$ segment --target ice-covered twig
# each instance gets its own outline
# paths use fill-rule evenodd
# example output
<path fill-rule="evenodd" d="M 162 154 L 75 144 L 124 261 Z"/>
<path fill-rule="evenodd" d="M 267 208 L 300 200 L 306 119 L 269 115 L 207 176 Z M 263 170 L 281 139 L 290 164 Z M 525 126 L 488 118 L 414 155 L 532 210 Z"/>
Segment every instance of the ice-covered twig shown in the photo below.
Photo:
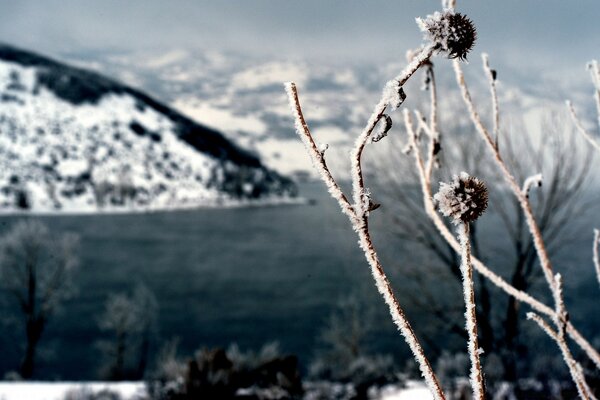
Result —
<path fill-rule="evenodd" d="M 292 110 L 294 117 L 296 131 L 301 138 L 307 149 L 314 166 L 317 170 L 325 183 L 331 196 L 338 201 L 342 211 L 354 222 L 358 219 L 352 206 L 331 174 L 324 158 L 324 153 L 314 140 L 304 118 L 298 97 L 296 85 L 292 81 L 284 84 Z"/>
<path fill-rule="evenodd" d="M 390 100 L 385 90 L 383 95 L 365 129 L 357 140 L 352 155 L 353 194 L 354 204 L 350 203 L 330 173 L 322 153 L 316 145 L 304 118 L 299 101 L 296 87 L 294 83 L 286 83 L 285 86 L 295 119 L 296 130 L 303 140 L 317 170 L 326 184 L 330 193 L 339 203 L 343 211 L 349 218 L 359 237 L 359 244 L 370 266 L 378 290 L 388 307 L 393 320 L 410 348 L 424 378 L 435 399 L 440 400 L 445 399 L 441 386 L 424 352 L 393 291 L 381 264 L 371 239 L 368 227 L 368 216 L 370 211 L 377 207 L 372 203 L 370 194 L 365 187 L 362 174 L 361 157 L 364 148 L 379 120 L 384 116 L 384 112 Z M 417 58 L 394 81 L 398 82 L 401 87 L 406 81 L 433 52 L 433 47 L 425 47 Z"/>
<path fill-rule="evenodd" d="M 600 249 L 599 251 L 600 243 L 600 230 L 594 228 L 593 256 L 593 260 L 596 272 L 597 277 L 600 284 L 600 254 L 599 256 Z"/>
<path fill-rule="evenodd" d="M 458 232 L 459 241 L 461 245 L 461 264 L 460 268 L 463 280 L 463 291 L 466 310 L 465 313 L 466 329 L 468 334 L 468 351 L 471 363 L 470 376 L 470 380 L 473 393 L 473 399 L 480 400 L 484 398 L 484 382 L 480 358 L 480 351 L 477 336 L 477 330 L 475 297 L 471 259 L 471 251 L 469 239 L 469 223 L 464 223 L 459 226 Z"/>
<path fill-rule="evenodd" d="M 383 116 L 386 109 L 389 105 L 395 106 L 401 104 L 403 91 L 402 87 L 411 76 L 432 56 L 435 49 L 435 44 L 429 44 L 422 49 L 412 60 L 397 77 L 387 82 L 385 86 L 381 97 L 369 119 L 365 128 L 355 141 L 355 145 L 351 154 L 352 191 L 354 204 L 356 208 L 356 215 L 360 217 L 369 211 L 365 208 L 364 193 L 364 183 L 361 163 L 362 153 L 376 125 Z"/>
<path fill-rule="evenodd" d="M 543 182 L 542 175 L 541 173 L 528 177 L 525 181 L 523 185 L 522 192 L 526 197 L 529 197 L 529 193 L 531 189 L 532 186 L 536 186 L 541 187 Z"/>
<path fill-rule="evenodd" d="M 600 67 L 597 60 L 592 60 L 588 65 L 591 74 L 593 85 L 594 83 L 595 91 L 594 98 L 595 98 L 597 113 L 597 118 L 599 129 L 600 127 Z"/>
<path fill-rule="evenodd" d="M 460 252 L 460 245 L 443 221 L 439 214 L 435 211 L 435 207 L 432 200 L 433 196 L 431 190 L 431 175 L 428 175 L 425 169 L 425 164 L 420 153 L 415 150 L 414 155 L 422 192 L 425 211 L 434 224 L 438 231 L 444 239 L 452 248 L 456 253 Z M 496 286 L 519 301 L 528 305 L 534 310 L 550 317 L 554 316 L 554 310 L 527 293 L 517 289 L 495 273 L 479 259 L 473 257 L 472 260 L 474 268 Z M 595 364 L 600 369 L 600 355 L 594 348 L 579 332 L 569 321 L 567 324 L 567 332 L 572 339 L 579 345 Z M 434 154 L 430 151 L 427 157 L 431 158 Z M 409 143 L 407 146 L 416 146 L 416 144 Z"/>
<path fill-rule="evenodd" d="M 458 225 L 458 237 L 461 249 L 460 253 L 461 259 L 460 269 L 461 273 L 465 306 L 465 324 L 468 337 L 468 354 L 471 362 L 470 379 L 474 399 L 479 400 L 484 399 L 484 383 L 479 354 L 480 352 L 477 336 L 477 328 L 475 298 L 471 257 L 471 247 L 469 237 L 469 224 L 479 218 L 487 208 L 488 200 L 488 194 L 486 186 L 478 179 L 463 172 L 459 175 L 453 177 L 453 181 L 449 183 L 440 183 L 440 188 L 434 197 L 440 211 L 444 215 L 451 218 L 453 223 Z"/>
<path fill-rule="evenodd" d="M 491 135 L 483 123 L 476 109 L 465 81 L 464 75 L 461 65 L 455 60 L 453 63 L 457 83 L 461 91 L 462 96 L 469 112 L 470 118 L 476 129 L 482 137 L 492 152 L 494 160 L 501 171 L 509 187 L 517 199 L 525 217 L 530 232 L 533 238 L 534 246 L 542 268 L 546 280 L 555 302 L 555 315 L 562 303 L 562 294 L 561 289 L 557 286 L 552 267 L 545 244 L 542 237 L 540 229 L 535 218 L 528 198 L 521 190 L 515 178 L 508 169 L 492 139 Z M 581 343 L 583 338 L 579 335 L 577 335 L 576 341 L 586 352 L 591 359 L 595 362 L 597 366 L 600 366 L 600 357 L 597 352 L 586 342 L 584 347 Z M 564 327 L 567 332 L 571 332 L 565 320 Z M 554 316 L 554 318 L 560 318 L 559 314 Z"/>
<path fill-rule="evenodd" d="M 594 97 L 596 105 L 598 127 L 600 128 L 600 68 L 597 61 L 593 60 L 588 65 L 595 91 L 594 92 Z M 596 139 L 586 130 L 578 116 L 571 101 L 567 100 L 566 104 L 572 119 L 577 129 L 590 144 L 600 152 L 600 142 Z"/>
<path fill-rule="evenodd" d="M 566 330 L 566 325 L 569 319 L 569 315 L 564 304 L 563 293 L 562 277 L 558 272 L 555 276 L 555 286 L 556 290 L 552 292 L 553 294 L 555 305 L 555 314 L 553 319 L 559 333 L 560 337 L 564 340 L 564 334 Z"/>
<path fill-rule="evenodd" d="M 582 369 L 578 362 L 573 357 L 564 339 L 559 332 L 554 331 L 550 325 L 541 317 L 533 312 L 527 313 L 527 318 L 537 323 L 540 328 L 551 338 L 553 339 L 560 349 L 566 364 L 568 367 L 571 377 L 577 388 L 580 398 L 586 400 L 591 400 L 595 398 L 585 380 Z"/>
<path fill-rule="evenodd" d="M 575 110 L 571 102 L 567 99 L 566 104 L 572 119 L 577 129 L 589 143 L 599 151 L 600 151 L 600 143 L 595 139 L 592 136 L 585 128 L 577 115 Z"/>
<path fill-rule="evenodd" d="M 388 133 L 392 126 L 392 120 L 390 116 L 386 114 L 384 114 L 382 119 L 381 120 L 383 121 L 376 133 L 371 137 L 371 142 L 374 143 L 378 142 L 388 135 Z"/>
<path fill-rule="evenodd" d="M 490 149 L 494 159 L 509 187 L 517 199 L 524 213 L 527 225 L 533 238 L 534 245 L 547 283 L 552 292 L 554 289 L 554 275 L 552 265 L 539 227 L 533 213 L 529 200 L 521 190 L 521 188 L 503 160 L 490 133 L 484 125 L 476 109 L 465 80 L 461 65 L 456 59 L 453 63 L 457 83 L 461 91 L 463 99 L 467 107 L 472 122 Z"/>
<path fill-rule="evenodd" d="M 499 113 L 499 108 L 496 87 L 497 74 L 496 70 L 491 69 L 489 65 L 489 55 L 483 52 L 482 57 L 483 63 L 486 76 L 487 76 L 490 87 L 490 92 L 492 100 L 493 118 L 494 145 L 498 150 L 499 126 L 500 122 Z"/>

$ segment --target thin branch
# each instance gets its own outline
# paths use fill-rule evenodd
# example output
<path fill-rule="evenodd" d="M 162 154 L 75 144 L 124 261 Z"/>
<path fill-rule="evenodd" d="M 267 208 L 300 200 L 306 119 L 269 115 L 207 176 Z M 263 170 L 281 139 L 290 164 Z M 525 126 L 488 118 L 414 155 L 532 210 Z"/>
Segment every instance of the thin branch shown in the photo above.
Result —
<path fill-rule="evenodd" d="M 586 400 L 595 399 L 590 389 L 585 381 L 581 367 L 573 357 L 563 337 L 560 333 L 554 331 L 550 325 L 538 315 L 532 312 L 527 313 L 527 318 L 536 322 L 541 329 L 553 339 L 560 349 L 573 381 L 576 385 L 580 398 Z"/>
<path fill-rule="evenodd" d="M 594 228 L 593 256 L 593 260 L 596 272 L 597 277 L 600 284 L 600 258 L 599 254 L 600 240 L 600 230 Z"/>
<path fill-rule="evenodd" d="M 597 113 L 598 125 L 600 129 L 600 67 L 597 60 L 593 60 L 588 65 L 592 79 L 592 81 L 595 87 L 595 92 L 594 96 L 596 105 Z"/>
<path fill-rule="evenodd" d="M 471 120 L 492 152 L 494 160 L 501 171 L 507 184 L 517 198 L 525 216 L 528 227 L 533 238 L 535 247 L 538 255 L 543 272 L 550 290 L 554 290 L 553 270 L 544 241 L 543 241 L 540 229 L 536 221 L 528 198 L 522 192 L 520 187 L 515 178 L 508 169 L 499 152 L 495 145 L 495 143 L 488 131 L 483 124 L 474 104 L 467 86 L 465 80 L 461 65 L 456 59 L 453 62 L 457 83 L 460 89 L 464 101 L 467 106 Z"/>
<path fill-rule="evenodd" d="M 359 244 L 370 266 L 378 290 L 388 307 L 393 320 L 408 344 L 428 386 L 436 400 L 441 400 L 445 399 L 441 386 L 409 322 L 392 289 L 389 281 L 384 271 L 372 242 L 368 228 L 369 198 L 364 186 L 361 163 L 362 152 L 373 130 L 390 102 L 399 107 L 398 99 L 402 100 L 402 86 L 406 81 L 433 53 L 434 47 L 430 45 L 424 48 L 397 78 L 389 82 L 366 127 L 357 140 L 352 155 L 352 169 L 354 204 L 351 205 L 330 173 L 322 153 L 316 145 L 304 118 L 299 101 L 296 87 L 294 83 L 286 83 L 285 86 L 295 119 L 295 125 L 297 132 L 301 137 L 321 177 L 326 184 L 332 197 L 337 200 L 343 211 L 349 218 L 359 237 Z M 390 87 L 396 92 L 396 101 L 390 91 Z"/>
<path fill-rule="evenodd" d="M 373 130 L 379 121 L 383 116 L 386 109 L 390 104 L 396 108 L 403 102 L 403 86 L 406 82 L 423 64 L 429 60 L 435 50 L 435 45 L 429 44 L 420 51 L 397 77 L 387 82 L 385 86 L 381 97 L 369 119 L 367 124 L 363 131 L 357 138 L 351 156 L 352 188 L 354 205 L 358 218 L 362 217 L 368 213 L 368 199 L 366 199 L 364 180 L 361 165 L 361 159 L 363 151 Z"/>
<path fill-rule="evenodd" d="M 491 98 L 492 98 L 493 120 L 494 146 L 498 151 L 499 124 L 500 124 L 498 100 L 496 88 L 496 71 L 491 69 L 489 65 L 489 56 L 485 53 L 483 53 L 482 56 L 484 66 L 484 70 L 489 82 Z"/>
<path fill-rule="evenodd" d="M 474 399 L 481 400 L 484 398 L 484 383 L 482 369 L 480 359 L 480 351 L 477 336 L 477 328 L 473 274 L 471 259 L 471 249 L 469 239 L 469 227 L 468 223 L 464 223 L 459 226 L 459 241 L 461 245 L 461 268 L 465 306 L 466 309 L 465 314 L 466 328 L 468 335 L 468 351 L 471 363 L 470 376 L 470 380 Z"/>
<path fill-rule="evenodd" d="M 461 247 L 459 243 L 436 211 L 432 200 L 433 196 L 430 181 L 426 176 L 423 159 L 418 151 L 415 151 L 415 160 L 420 180 L 423 196 L 424 207 L 429 217 L 432 221 L 441 235 L 446 241 L 456 252 L 460 252 Z M 501 277 L 493 272 L 481 261 L 473 256 L 473 265 L 476 270 L 490 280 L 490 281 L 510 295 L 527 304 L 537 311 L 547 315 L 553 315 L 553 310 L 549 307 L 535 299 L 526 293 L 518 290 L 508 283 Z M 600 362 L 600 355 L 598 359 Z"/>
<path fill-rule="evenodd" d="M 326 185 L 331 196 L 338 201 L 343 212 L 350 218 L 353 223 L 358 219 L 352 206 L 331 174 L 324 158 L 324 154 L 319 148 L 315 142 L 311 134 L 302 112 L 298 97 L 297 87 L 293 82 L 285 83 L 285 87 L 294 116 L 296 130 L 306 147 L 313 163 Z"/>
<path fill-rule="evenodd" d="M 528 227 L 533 239 L 534 245 L 548 285 L 555 301 L 555 305 L 558 310 L 562 301 L 562 294 L 556 280 L 555 281 L 552 267 L 545 244 L 542 238 L 541 232 L 533 213 L 529 200 L 520 189 L 515 178 L 508 169 L 493 141 L 488 131 L 483 124 L 479 115 L 476 110 L 464 78 L 464 74 L 460 63 L 454 60 L 453 64 L 457 83 L 461 91 L 463 99 L 468 109 L 471 120 L 482 137 L 492 152 L 494 160 L 501 171 L 505 179 L 518 201 L 525 216 Z M 591 359 L 600 367 L 600 355 L 578 333 L 574 339 L 586 352 Z M 565 321 L 565 330 L 570 333 L 572 331 Z M 554 314 L 553 318 L 561 318 L 558 315 Z M 591 348 L 594 351 L 588 352 Z"/>
<path fill-rule="evenodd" d="M 436 211 L 432 200 L 433 196 L 431 190 L 431 179 L 426 174 L 423 160 L 419 152 L 415 150 L 414 155 L 421 186 L 425 211 L 432 221 L 440 234 L 446 241 L 456 252 L 460 252 L 460 245 Z M 477 271 L 488 279 L 496 286 L 519 301 L 528 305 L 536 311 L 551 317 L 554 317 L 554 310 L 528 294 L 515 288 L 490 269 L 481 261 L 474 257 L 472 258 L 473 266 Z M 569 321 L 566 327 L 567 334 L 572 338 L 594 363 L 600 369 L 600 355 L 596 350 L 580 333 Z M 405 122 L 408 131 L 412 130 L 412 126 Z M 416 147 L 416 142 L 411 144 Z M 427 157 L 432 157 L 431 152 Z M 409 138 L 414 136 L 409 134 Z"/>
<path fill-rule="evenodd" d="M 581 121 L 577 115 L 573 106 L 571 102 L 567 100 L 566 104 L 572 119 L 577 129 L 589 143 L 599 151 L 600 151 L 600 143 L 592 137 L 592 135 L 586 130 Z"/>

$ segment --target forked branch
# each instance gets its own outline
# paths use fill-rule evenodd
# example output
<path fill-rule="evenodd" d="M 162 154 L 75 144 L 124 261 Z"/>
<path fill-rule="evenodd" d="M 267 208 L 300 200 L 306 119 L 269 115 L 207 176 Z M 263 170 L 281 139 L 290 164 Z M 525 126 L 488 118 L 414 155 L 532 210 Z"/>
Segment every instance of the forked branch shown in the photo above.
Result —
<path fill-rule="evenodd" d="M 352 156 L 354 204 L 350 204 L 330 172 L 323 154 L 316 145 L 304 118 L 298 96 L 297 88 L 294 83 L 286 83 L 286 89 L 291 107 L 294 113 L 296 130 L 302 139 L 320 176 L 327 186 L 333 198 L 337 200 L 344 213 L 348 216 L 353 227 L 359 237 L 359 242 L 371 269 L 377 288 L 388 307 L 393 320 L 410 348 L 424 378 L 435 399 L 440 400 L 445 399 L 441 386 L 409 322 L 392 289 L 389 281 L 384 271 L 372 242 L 368 227 L 369 202 L 368 194 L 365 188 L 362 175 L 361 156 L 368 139 L 377 123 L 381 118 L 387 106 L 387 98 L 385 93 L 372 115 L 366 128 L 357 141 Z M 401 75 L 397 82 L 404 81 L 418 69 L 418 65 L 411 65 L 406 70 L 406 76 Z"/>

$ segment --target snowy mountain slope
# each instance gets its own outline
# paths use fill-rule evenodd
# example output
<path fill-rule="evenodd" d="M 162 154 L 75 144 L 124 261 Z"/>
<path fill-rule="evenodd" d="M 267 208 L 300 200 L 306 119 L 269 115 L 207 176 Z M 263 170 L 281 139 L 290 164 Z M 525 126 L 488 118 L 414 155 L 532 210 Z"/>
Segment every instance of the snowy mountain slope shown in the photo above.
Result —
<path fill-rule="evenodd" d="M 182 113 L 199 122 L 222 129 L 229 139 L 257 153 L 266 164 L 286 173 L 301 171 L 315 175 L 310 161 L 294 130 L 286 97 L 282 89 L 282 82 L 292 80 L 297 82 L 307 120 L 316 139 L 329 144 L 328 161 L 336 171 L 346 171 L 348 152 L 356 136 L 364 126 L 385 82 L 399 72 L 405 65 L 402 55 L 392 63 L 380 63 L 374 62 L 357 65 L 320 64 L 272 59 L 258 59 L 248 56 L 207 51 L 173 50 L 166 53 L 141 52 L 130 54 L 103 54 L 102 59 L 86 56 L 69 55 L 71 60 L 96 68 L 106 68 L 118 75 L 120 71 L 127 71 L 121 78 L 151 90 Z M 539 136 L 541 132 L 541 121 L 550 115 L 564 112 L 564 99 L 571 98 L 581 107 L 592 104 L 589 98 L 590 86 L 582 65 L 581 80 L 577 82 L 558 80 L 551 76 L 517 76 L 506 67 L 500 68 L 498 86 L 504 124 L 508 130 L 510 121 L 523 119 L 529 132 Z M 451 68 L 447 60 L 436 60 L 441 110 L 453 127 L 458 121 L 457 116 L 465 116 L 464 105 L 455 99 L 458 93 Z M 489 92 L 479 63 L 474 55 L 474 61 L 466 67 L 470 83 L 479 106 L 486 116 L 490 106 Z M 405 106 L 409 108 L 417 107 L 427 100 L 428 93 L 419 91 L 422 79 L 418 76 L 409 83 Z M 401 134 L 401 124 L 394 124 L 391 134 Z M 392 115 L 395 120 L 401 118 L 397 112 Z"/>
<path fill-rule="evenodd" d="M 152 209 L 192 207 L 227 201 L 292 196 L 296 188 L 290 180 L 264 167 L 258 157 L 232 143 L 217 131 L 198 124 L 138 91 L 90 71 L 71 67 L 43 57 L 5 45 L 0 45 L 0 211 L 27 209 L 44 212 L 59 210 L 81 212 L 105 209 Z"/>

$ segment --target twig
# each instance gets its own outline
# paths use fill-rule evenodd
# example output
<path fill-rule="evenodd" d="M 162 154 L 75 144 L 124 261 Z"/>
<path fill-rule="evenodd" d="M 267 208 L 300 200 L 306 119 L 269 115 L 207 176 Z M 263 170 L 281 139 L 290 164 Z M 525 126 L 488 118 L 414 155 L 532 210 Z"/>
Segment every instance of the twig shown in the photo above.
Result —
<path fill-rule="evenodd" d="M 295 128 L 308 150 L 314 165 L 325 183 L 331 196 L 338 202 L 342 210 L 351 220 L 353 224 L 358 221 L 356 214 L 352 206 L 331 174 L 324 159 L 324 154 L 319 148 L 315 142 L 306 123 L 300 105 L 295 83 L 286 83 L 285 88 L 288 95 L 293 114 L 294 114 Z"/>
<path fill-rule="evenodd" d="M 426 173 L 423 160 L 419 152 L 415 152 L 415 160 L 420 180 L 425 211 L 430 218 L 441 235 L 446 241 L 456 252 L 460 252 L 460 245 L 436 211 L 432 200 L 433 196 L 431 190 L 431 176 Z M 473 267 L 480 273 L 508 294 L 529 305 L 535 310 L 547 315 L 553 315 L 552 309 L 526 293 L 515 288 L 498 275 L 491 270 L 482 262 L 476 258 L 472 257 Z M 430 152 L 429 157 L 432 156 Z"/>
<path fill-rule="evenodd" d="M 582 123 L 580 119 L 579 119 L 571 102 L 567 100 L 566 104 L 572 119 L 577 129 L 589 143 L 599 151 L 600 151 L 600 145 L 585 128 Z"/>
<path fill-rule="evenodd" d="M 419 366 L 424 379 L 436 400 L 441 400 L 445 399 L 441 386 L 403 310 L 394 294 L 389 281 L 384 271 L 372 242 L 368 228 L 369 198 L 364 186 L 361 163 L 362 152 L 374 128 L 383 115 L 389 101 L 389 92 L 385 91 L 365 129 L 356 141 L 355 149 L 352 153 L 352 168 L 354 205 L 350 204 L 330 173 L 323 155 L 315 144 L 302 113 L 295 83 L 287 83 L 285 86 L 295 119 L 295 124 L 297 132 L 301 137 L 321 177 L 325 182 L 331 194 L 338 202 L 344 212 L 349 218 L 360 239 L 359 243 L 369 264 L 378 290 L 388 307 L 393 320 L 403 336 Z M 413 61 L 397 78 L 386 85 L 387 90 L 392 85 L 402 86 L 424 61 L 433 54 L 433 47 L 429 46 L 423 50 L 416 59 L 421 61 Z"/>
<path fill-rule="evenodd" d="M 588 65 L 592 79 L 592 81 L 595 87 L 595 92 L 594 96 L 596 105 L 598 125 L 600 129 L 600 67 L 597 60 L 593 60 Z"/>
<path fill-rule="evenodd" d="M 387 82 L 385 86 L 381 97 L 369 119 L 367 125 L 356 140 L 351 156 L 352 186 L 353 199 L 357 217 L 361 218 L 368 213 L 368 199 L 366 199 L 364 180 L 362 172 L 361 163 L 362 153 L 374 128 L 383 116 L 387 106 L 391 103 L 393 107 L 398 107 L 403 100 L 402 95 L 403 91 L 402 87 L 406 82 L 433 54 L 435 50 L 435 45 L 430 44 L 420 51 L 397 77 Z"/>
<path fill-rule="evenodd" d="M 489 82 L 491 98 L 492 98 L 493 120 L 494 146 L 498 151 L 499 126 L 500 122 L 499 113 L 499 109 L 497 93 L 496 88 L 496 71 L 491 69 L 489 65 L 489 57 L 487 53 L 483 53 L 482 58 L 484 66 L 484 70 Z"/>
<path fill-rule="evenodd" d="M 600 258 L 599 254 L 600 240 L 600 230 L 594 228 L 593 256 L 593 260 L 596 272 L 597 277 L 600 284 Z"/>
<path fill-rule="evenodd" d="M 562 297 L 562 292 L 560 284 L 560 279 L 555 279 L 552 267 L 545 244 L 542 238 L 541 232 L 533 214 L 529 200 L 525 193 L 521 191 L 514 176 L 511 174 L 502 158 L 489 133 L 483 124 L 479 115 L 476 110 L 465 81 L 463 71 L 459 63 L 455 60 L 453 63 L 457 82 L 462 94 L 463 99 L 468 109 L 471 120 L 482 137 L 492 152 L 494 160 L 500 169 L 506 181 L 516 197 L 525 216 L 528 227 L 533 239 L 534 245 L 548 285 L 553 296 L 555 304 L 555 313 L 553 317 L 557 323 L 561 321 L 562 326 L 560 329 L 562 335 L 567 329 L 566 313 Z M 564 345 L 565 349 L 561 348 L 564 354 L 568 349 L 563 339 L 561 346 Z M 599 354 L 595 351 L 593 354 L 589 354 L 590 358 Z M 565 360 L 568 364 L 568 359 L 565 355 Z"/>
<path fill-rule="evenodd" d="M 480 359 L 480 351 L 478 343 L 477 334 L 475 299 L 471 258 L 471 251 L 469 239 L 469 223 L 462 223 L 459 227 L 459 241 L 461 245 L 461 271 L 463 278 L 463 291 L 466 310 L 465 313 L 466 329 L 468 333 L 468 351 L 471 363 L 470 380 L 473 393 L 473 399 L 480 400 L 484 398 L 484 382 Z"/>
<path fill-rule="evenodd" d="M 477 130 L 488 145 L 493 155 L 494 160 L 501 171 L 506 181 L 516 197 L 524 213 L 528 227 L 533 238 L 534 245 L 549 288 L 553 291 L 554 289 L 553 270 L 545 244 L 542 238 L 541 232 L 533 214 L 529 200 L 522 192 L 520 187 L 515 178 L 508 169 L 493 141 L 488 131 L 483 124 L 473 102 L 464 78 L 464 74 L 461 65 L 455 59 L 453 62 L 457 83 L 461 91 L 463 99 L 468 109 L 471 119 Z"/>
<path fill-rule="evenodd" d="M 426 171 L 423 160 L 419 151 L 415 151 L 414 156 L 423 195 L 423 203 L 426 212 L 443 238 L 456 252 L 460 252 L 460 245 L 436 211 L 432 200 L 433 196 L 431 190 L 431 171 Z M 554 317 L 554 310 L 528 294 L 515 288 L 498 275 L 496 274 L 477 258 L 473 257 L 472 260 L 474 268 L 481 274 L 488 279 L 495 285 L 509 295 L 526 304 L 536 311 L 551 317 Z M 600 355 L 597 351 L 580 333 L 569 321 L 566 327 L 567 333 L 578 345 L 594 363 L 600 369 Z M 434 155 L 431 150 L 434 146 L 430 145 L 429 148 L 428 159 L 430 160 Z M 408 124 L 404 121 L 408 132 L 412 131 L 412 124 Z M 408 144 L 418 150 L 416 142 Z M 424 125 L 420 128 L 427 130 L 428 126 Z M 409 138 L 415 136 L 409 134 Z M 432 140 L 430 135 L 430 144 Z"/>
<path fill-rule="evenodd" d="M 589 387 L 585 381 L 581 367 L 573 357 L 564 339 L 559 332 L 555 332 L 549 324 L 538 315 L 532 312 L 527 313 L 527 318 L 537 323 L 544 332 L 553 339 L 560 349 L 566 364 L 568 367 L 571 377 L 577 388 L 580 398 L 586 400 L 595 399 Z"/>

